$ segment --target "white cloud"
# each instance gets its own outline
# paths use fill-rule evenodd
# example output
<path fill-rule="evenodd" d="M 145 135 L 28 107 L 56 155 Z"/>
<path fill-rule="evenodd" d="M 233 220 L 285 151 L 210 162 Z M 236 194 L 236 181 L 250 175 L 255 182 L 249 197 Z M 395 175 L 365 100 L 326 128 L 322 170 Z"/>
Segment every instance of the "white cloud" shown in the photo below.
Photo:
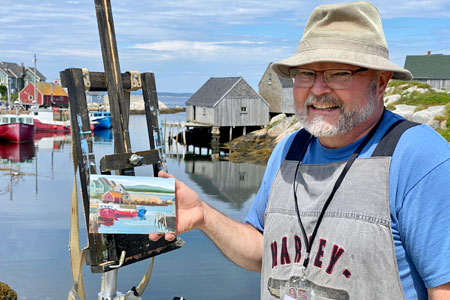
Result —
<path fill-rule="evenodd" d="M 41 55 L 54 56 L 83 57 L 93 57 L 98 56 L 96 57 L 101 57 L 101 53 L 99 50 L 81 49 L 66 49 L 62 48 L 60 49 L 55 49 L 44 51 L 41 52 Z"/>
<path fill-rule="evenodd" d="M 246 40 L 232 41 L 206 42 L 193 41 L 173 40 L 168 41 L 162 41 L 150 43 L 142 44 L 136 44 L 130 48 L 139 49 L 155 51 L 172 52 L 182 56 L 195 55 L 211 55 L 230 50 L 234 49 L 238 46 L 245 46 L 260 45 L 265 43 L 263 42 L 254 42 Z"/>

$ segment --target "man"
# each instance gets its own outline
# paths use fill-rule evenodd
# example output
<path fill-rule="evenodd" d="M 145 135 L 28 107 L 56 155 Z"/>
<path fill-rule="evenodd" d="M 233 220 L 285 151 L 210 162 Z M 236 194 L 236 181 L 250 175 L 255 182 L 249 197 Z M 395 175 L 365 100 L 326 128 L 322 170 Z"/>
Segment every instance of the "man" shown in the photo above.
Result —
<path fill-rule="evenodd" d="M 261 299 L 450 299 L 450 216 L 448 209 L 450 202 L 450 145 L 429 127 L 404 121 L 401 117 L 384 110 L 383 94 L 390 78 L 408 80 L 412 77 L 408 71 L 390 62 L 380 18 L 377 9 L 367 1 L 344 4 L 318 6 L 313 12 L 308 21 L 296 55 L 273 65 L 273 70 L 282 76 L 294 78 L 294 96 L 298 119 L 305 129 L 288 137 L 278 144 L 271 156 L 260 189 L 244 224 L 231 220 L 201 201 L 196 193 L 181 182 L 176 182 L 177 216 L 177 234 L 196 228 L 205 232 L 230 260 L 247 269 L 261 272 Z M 166 240 L 175 239 L 175 234 L 166 234 Z M 150 238 L 154 240 L 159 236 L 151 233 Z M 162 172 L 160 176 L 171 176 Z"/>

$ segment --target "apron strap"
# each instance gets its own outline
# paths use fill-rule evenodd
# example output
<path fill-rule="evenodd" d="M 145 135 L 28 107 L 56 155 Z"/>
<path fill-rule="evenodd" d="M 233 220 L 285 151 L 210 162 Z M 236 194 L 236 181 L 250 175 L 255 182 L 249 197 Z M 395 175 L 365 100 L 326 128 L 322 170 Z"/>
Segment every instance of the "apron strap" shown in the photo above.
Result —
<path fill-rule="evenodd" d="M 410 128 L 421 124 L 402 119 L 395 122 L 386 132 L 378 144 L 371 157 L 382 156 L 392 156 L 398 142 L 403 133 Z"/>
<path fill-rule="evenodd" d="M 308 147 L 310 138 L 311 138 L 311 134 L 307 131 L 304 129 L 300 130 L 296 134 L 287 154 L 285 159 L 290 160 L 299 160 L 299 156 L 298 158 L 299 153 L 304 153 L 305 147 Z"/>

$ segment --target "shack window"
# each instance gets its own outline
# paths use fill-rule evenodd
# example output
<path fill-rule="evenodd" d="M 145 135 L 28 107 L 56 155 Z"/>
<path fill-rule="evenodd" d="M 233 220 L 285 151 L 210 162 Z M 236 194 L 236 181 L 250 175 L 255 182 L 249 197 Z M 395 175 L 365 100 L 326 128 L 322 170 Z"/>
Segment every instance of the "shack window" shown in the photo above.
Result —
<path fill-rule="evenodd" d="M 247 107 L 245 106 L 241 106 L 241 113 L 247 113 Z"/>
<path fill-rule="evenodd" d="M 31 95 L 29 95 L 28 99 L 31 100 L 33 100 L 33 96 Z"/>
<path fill-rule="evenodd" d="M 270 71 L 268 74 L 268 85 L 271 85 L 272 83 L 272 74 Z"/>

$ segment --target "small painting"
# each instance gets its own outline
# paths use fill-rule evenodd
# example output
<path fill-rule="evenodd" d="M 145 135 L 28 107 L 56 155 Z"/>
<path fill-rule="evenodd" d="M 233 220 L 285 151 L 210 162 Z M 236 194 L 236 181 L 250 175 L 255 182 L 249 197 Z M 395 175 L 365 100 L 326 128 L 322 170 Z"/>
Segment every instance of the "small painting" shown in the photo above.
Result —
<path fill-rule="evenodd" d="M 115 234 L 142 234 L 171 232 L 175 232 L 176 221 L 175 208 L 175 180 L 170 178 L 132 176 L 97 175 L 90 175 L 89 191 L 90 195 L 89 229 L 89 233 Z"/>

